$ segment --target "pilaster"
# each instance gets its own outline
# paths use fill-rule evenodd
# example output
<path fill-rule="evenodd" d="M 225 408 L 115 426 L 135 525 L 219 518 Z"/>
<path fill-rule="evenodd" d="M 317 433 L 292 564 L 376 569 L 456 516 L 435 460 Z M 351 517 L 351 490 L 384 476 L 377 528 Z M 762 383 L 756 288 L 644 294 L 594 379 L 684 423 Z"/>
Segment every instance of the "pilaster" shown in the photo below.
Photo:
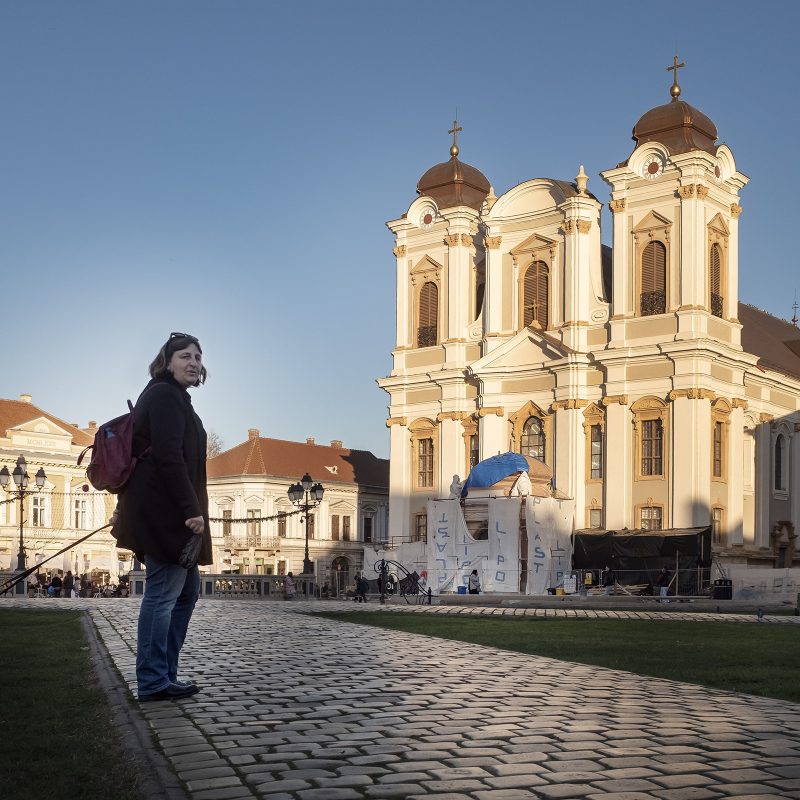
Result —
<path fill-rule="evenodd" d="M 800 422 L 795 422 L 793 428 L 793 434 L 791 438 L 790 461 L 789 475 L 790 477 L 790 486 L 791 520 L 793 524 L 795 536 L 800 536 Z M 795 550 L 796 553 L 800 552 L 800 548 L 796 545 Z"/>
<path fill-rule="evenodd" d="M 669 450 L 671 457 L 672 494 L 670 527 L 679 528 L 709 525 L 711 511 L 711 424 L 710 399 L 702 390 L 695 393 L 690 390 L 678 390 L 670 393 L 672 404 Z M 691 437 L 690 441 L 686 439 L 687 435 Z"/>
<path fill-rule="evenodd" d="M 728 429 L 728 451 L 726 455 L 726 470 L 728 491 L 726 505 L 728 543 L 732 545 L 744 545 L 744 470 L 746 466 L 744 462 L 744 409 L 741 403 L 734 402 Z"/>
<path fill-rule="evenodd" d="M 770 546 L 770 502 L 772 477 L 771 458 L 771 434 L 769 422 L 771 418 L 767 415 L 762 415 L 761 422 L 757 425 L 755 434 L 756 446 L 756 456 L 755 519 L 754 542 L 755 546 L 766 548 Z"/>
<path fill-rule="evenodd" d="M 633 430 L 630 413 L 627 404 L 627 396 L 604 397 L 603 403 L 606 407 L 606 433 L 605 442 L 614 444 L 607 446 L 605 475 L 609 476 L 604 483 L 604 500 L 605 528 L 613 530 L 633 527 L 632 489 L 633 473 Z"/>
<path fill-rule="evenodd" d="M 390 493 L 388 537 L 408 539 L 409 533 L 409 515 L 411 487 L 410 483 L 411 477 L 410 461 L 411 457 L 411 446 L 408 429 L 403 421 L 399 420 L 390 426 Z"/>

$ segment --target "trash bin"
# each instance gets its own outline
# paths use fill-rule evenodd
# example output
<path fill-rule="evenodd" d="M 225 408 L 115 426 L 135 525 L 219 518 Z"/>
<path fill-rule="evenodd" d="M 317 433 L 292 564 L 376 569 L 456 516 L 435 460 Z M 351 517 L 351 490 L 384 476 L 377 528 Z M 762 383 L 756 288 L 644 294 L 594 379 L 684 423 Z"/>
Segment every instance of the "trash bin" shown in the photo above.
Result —
<path fill-rule="evenodd" d="M 457 587 L 457 593 L 460 595 L 465 595 L 467 592 L 467 587 L 462 585 Z"/>
<path fill-rule="evenodd" d="M 718 579 L 714 581 L 712 593 L 712 598 L 718 600 L 732 600 L 732 579 Z"/>

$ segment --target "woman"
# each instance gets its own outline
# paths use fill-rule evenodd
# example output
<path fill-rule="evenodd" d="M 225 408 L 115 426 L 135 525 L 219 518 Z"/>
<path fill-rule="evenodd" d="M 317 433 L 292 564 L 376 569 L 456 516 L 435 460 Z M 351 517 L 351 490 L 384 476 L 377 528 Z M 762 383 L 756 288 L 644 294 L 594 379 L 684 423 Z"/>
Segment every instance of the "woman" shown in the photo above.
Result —
<path fill-rule="evenodd" d="M 135 409 L 133 452 L 139 459 L 134 471 L 120 494 L 113 529 L 118 545 L 133 551 L 146 568 L 146 587 L 139 614 L 136 670 L 139 702 L 185 698 L 200 690 L 195 683 L 177 681 L 179 655 L 199 593 L 199 565 L 212 563 L 206 482 L 206 433 L 191 404 L 188 388 L 204 384 L 207 375 L 198 339 L 185 333 L 172 333 L 150 366 L 151 380 L 140 396 Z"/>
<path fill-rule="evenodd" d="M 480 593 L 480 581 L 477 569 L 473 569 L 469 577 L 468 582 L 468 590 L 469 594 L 476 594 L 476 595 Z"/>

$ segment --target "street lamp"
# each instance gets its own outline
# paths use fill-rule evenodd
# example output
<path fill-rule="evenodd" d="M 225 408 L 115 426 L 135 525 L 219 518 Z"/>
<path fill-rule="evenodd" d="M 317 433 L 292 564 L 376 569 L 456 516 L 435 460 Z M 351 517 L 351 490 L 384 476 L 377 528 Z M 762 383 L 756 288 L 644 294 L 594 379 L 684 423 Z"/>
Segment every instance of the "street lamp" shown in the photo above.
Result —
<path fill-rule="evenodd" d="M 305 473 L 302 479 L 297 483 L 290 486 L 287 493 L 291 502 L 304 512 L 305 526 L 305 554 L 303 568 L 303 574 L 313 574 L 313 565 L 309 556 L 309 511 L 321 503 L 324 493 L 324 487 L 318 482 L 314 484 L 309 474 Z"/>
<path fill-rule="evenodd" d="M 23 539 L 23 531 L 24 499 L 28 494 L 33 494 L 33 490 L 28 490 L 29 480 L 26 461 L 23 455 L 20 455 L 11 474 L 5 464 L 0 471 L 0 485 L 5 493 L 9 484 L 9 479 L 13 477 L 13 482 L 16 487 L 15 498 L 12 494 L 11 500 L 15 499 L 19 500 L 19 547 L 17 571 L 23 571 L 26 567 L 26 558 Z M 46 474 L 41 466 L 35 474 L 36 491 L 41 491 L 46 481 Z"/>

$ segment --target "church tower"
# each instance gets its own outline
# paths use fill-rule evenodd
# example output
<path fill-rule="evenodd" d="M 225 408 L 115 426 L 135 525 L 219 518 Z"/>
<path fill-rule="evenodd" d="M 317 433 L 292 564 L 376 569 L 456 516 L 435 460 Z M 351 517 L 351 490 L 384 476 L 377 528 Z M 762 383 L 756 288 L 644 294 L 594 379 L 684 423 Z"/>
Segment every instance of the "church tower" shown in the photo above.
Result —
<path fill-rule="evenodd" d="M 479 358 L 482 333 L 481 315 L 485 288 L 485 251 L 481 228 L 481 210 L 492 189 L 483 172 L 459 159 L 458 135 L 461 130 L 456 120 L 450 132 L 453 137 L 449 160 L 429 168 L 417 182 L 418 197 L 401 218 L 386 224 L 395 236 L 397 316 L 392 374 L 379 382 L 390 395 L 391 460 L 390 481 L 393 500 L 390 509 L 390 530 L 406 535 L 411 519 L 425 520 L 427 499 L 445 494 L 453 475 L 465 475 L 469 468 L 463 455 L 478 427 L 474 419 L 476 387 L 464 380 L 466 366 Z"/>
<path fill-rule="evenodd" d="M 636 146 L 626 161 L 601 174 L 611 188 L 610 208 L 613 215 L 613 268 L 609 345 L 597 358 L 605 369 L 608 436 L 623 446 L 608 450 L 607 472 L 623 478 L 606 486 L 607 527 L 643 527 L 656 514 L 659 527 L 688 527 L 707 524 L 714 508 L 724 509 L 727 524 L 740 534 L 742 514 L 742 471 L 719 472 L 722 449 L 730 464 L 742 463 L 742 409 L 746 406 L 742 362 L 756 361 L 742 352 L 738 302 L 738 243 L 739 193 L 749 179 L 737 170 L 731 149 L 717 142 L 717 129 L 707 115 L 680 99 L 677 56 L 669 70 L 673 72 L 670 102 L 647 111 L 632 128 Z"/>

